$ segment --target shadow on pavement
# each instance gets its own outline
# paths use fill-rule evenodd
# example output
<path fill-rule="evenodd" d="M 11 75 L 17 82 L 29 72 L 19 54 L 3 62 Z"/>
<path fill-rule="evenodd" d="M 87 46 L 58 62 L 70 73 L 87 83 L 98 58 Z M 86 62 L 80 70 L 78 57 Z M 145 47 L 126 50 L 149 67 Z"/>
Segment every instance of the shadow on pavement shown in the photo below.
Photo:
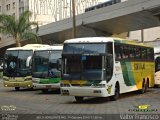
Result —
<path fill-rule="evenodd" d="M 89 97 L 83 98 L 85 99 L 81 102 L 77 102 L 74 98 L 74 101 L 70 101 L 63 104 L 101 104 L 102 102 L 102 104 L 107 102 L 111 103 L 109 102 L 114 102 L 125 99 L 129 99 L 134 97 L 137 96 L 138 97 L 142 95 L 146 95 L 155 91 L 155 89 L 151 88 L 152 89 L 148 89 L 146 93 L 142 94 L 139 93 L 139 91 L 130 92 L 121 94 L 118 99 L 119 100 L 113 101 L 111 101 L 109 97 Z"/>

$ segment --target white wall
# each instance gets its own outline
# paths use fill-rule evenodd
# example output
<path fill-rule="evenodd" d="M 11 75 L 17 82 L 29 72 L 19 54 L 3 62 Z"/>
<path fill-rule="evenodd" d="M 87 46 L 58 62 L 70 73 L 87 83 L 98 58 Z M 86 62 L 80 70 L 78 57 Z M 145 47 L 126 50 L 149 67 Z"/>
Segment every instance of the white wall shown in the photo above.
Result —
<path fill-rule="evenodd" d="M 143 31 L 144 37 L 144 41 L 152 41 L 158 39 L 156 38 L 160 38 L 160 27 L 153 27 L 155 28 L 145 29 Z M 141 41 L 141 30 L 137 30 L 139 31 L 133 31 L 129 33 L 129 38 L 131 39 L 135 39 L 139 41 Z"/>

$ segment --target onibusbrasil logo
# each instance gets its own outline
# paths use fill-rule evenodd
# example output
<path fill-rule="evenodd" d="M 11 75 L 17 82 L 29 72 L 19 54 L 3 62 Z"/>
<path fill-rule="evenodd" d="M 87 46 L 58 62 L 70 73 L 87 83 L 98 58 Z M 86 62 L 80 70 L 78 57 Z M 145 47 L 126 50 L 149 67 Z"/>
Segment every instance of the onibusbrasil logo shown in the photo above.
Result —
<path fill-rule="evenodd" d="M 1 105 L 1 110 L 4 111 L 12 111 L 16 110 L 16 106 L 12 105 L 7 106 L 9 105 L 3 105 L 2 107 Z"/>
<path fill-rule="evenodd" d="M 157 112 L 158 110 L 158 109 L 151 105 L 143 104 L 144 105 L 132 106 L 134 107 L 128 110 L 128 111 L 133 112 Z"/>

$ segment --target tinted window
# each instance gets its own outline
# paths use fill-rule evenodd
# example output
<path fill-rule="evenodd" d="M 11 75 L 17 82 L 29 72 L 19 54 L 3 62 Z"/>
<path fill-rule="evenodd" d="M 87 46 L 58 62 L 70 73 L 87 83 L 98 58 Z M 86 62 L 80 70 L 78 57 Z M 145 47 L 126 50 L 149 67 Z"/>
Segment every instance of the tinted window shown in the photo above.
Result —
<path fill-rule="evenodd" d="M 142 59 L 147 59 L 147 49 L 146 48 L 142 48 L 141 51 L 141 55 Z"/>
<path fill-rule="evenodd" d="M 115 43 L 115 58 L 118 59 L 124 60 L 123 59 L 133 60 L 137 59 L 135 60 L 154 60 L 154 52 L 153 48 L 146 47 L 133 45 L 126 44 L 120 43 Z"/>
<path fill-rule="evenodd" d="M 11 76 L 15 76 L 13 77 L 20 76 L 22 77 L 23 76 L 31 75 L 31 70 L 30 66 L 27 65 L 27 62 L 30 63 L 31 57 L 33 53 L 32 50 L 9 50 L 7 51 L 6 52 L 5 57 L 4 62 L 5 60 L 4 69 L 4 75 Z"/>
<path fill-rule="evenodd" d="M 66 44 L 64 45 L 63 54 L 94 54 L 105 53 L 106 51 L 105 52 L 106 47 L 105 49 L 105 44 Z"/>
<path fill-rule="evenodd" d="M 160 57 L 157 57 L 155 60 L 155 72 L 159 71 L 160 69 Z"/>

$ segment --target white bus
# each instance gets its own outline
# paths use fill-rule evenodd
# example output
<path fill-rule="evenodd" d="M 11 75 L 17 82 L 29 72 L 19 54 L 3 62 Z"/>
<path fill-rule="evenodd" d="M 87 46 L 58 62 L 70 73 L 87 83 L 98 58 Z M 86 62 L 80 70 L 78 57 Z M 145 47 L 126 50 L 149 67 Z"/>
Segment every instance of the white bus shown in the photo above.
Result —
<path fill-rule="evenodd" d="M 160 86 L 160 47 L 156 47 L 154 48 L 155 60 L 155 86 Z"/>
<path fill-rule="evenodd" d="M 53 46 L 48 46 L 44 48 L 40 48 L 35 50 L 33 57 L 32 72 L 33 86 L 42 90 L 42 92 L 46 92 L 50 89 L 60 89 L 61 71 L 58 69 L 61 68 L 61 55 L 63 47 L 62 45 L 55 45 Z"/>
<path fill-rule="evenodd" d="M 22 87 L 32 88 L 32 83 L 31 68 L 31 64 L 32 56 L 34 52 L 34 50 L 41 47 L 47 46 L 49 45 L 33 44 L 29 44 L 22 47 L 16 47 L 7 49 L 4 56 L 4 66 L 3 73 L 4 87 L 15 87 L 15 90 L 19 90 L 21 86 Z"/>
<path fill-rule="evenodd" d="M 117 38 L 107 37 L 90 37 L 88 38 L 80 38 L 68 40 L 64 41 L 64 46 L 62 54 L 62 70 L 61 91 L 61 95 L 66 95 L 75 96 L 76 101 L 82 101 L 84 97 L 106 97 L 110 96 L 111 100 L 116 100 L 119 96 L 119 94 L 138 90 L 142 93 L 146 92 L 147 88 L 154 86 L 154 70 L 155 66 L 154 61 L 154 50 L 152 47 L 139 44 L 135 42 L 121 39 Z"/>

